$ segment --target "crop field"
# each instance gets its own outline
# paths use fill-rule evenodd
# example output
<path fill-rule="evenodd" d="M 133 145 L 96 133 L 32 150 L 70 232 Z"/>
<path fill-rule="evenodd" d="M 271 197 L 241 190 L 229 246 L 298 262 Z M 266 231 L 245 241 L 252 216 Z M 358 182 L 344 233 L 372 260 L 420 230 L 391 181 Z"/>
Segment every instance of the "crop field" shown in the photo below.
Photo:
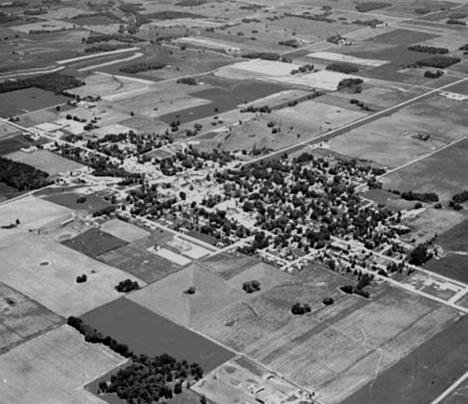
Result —
<path fill-rule="evenodd" d="M 63 29 L 69 29 L 73 28 L 73 24 L 58 20 L 49 20 L 40 22 L 16 26 L 12 29 L 24 33 L 30 33 L 30 31 L 37 31 L 41 30 L 54 31 L 59 31 Z"/>
<path fill-rule="evenodd" d="M 13 136 L 0 140 L 0 156 L 4 156 L 18 151 L 22 148 L 31 146 L 32 144 L 25 139 L 22 135 L 13 135 Z"/>
<path fill-rule="evenodd" d="M 138 354 L 143 354 L 154 356 L 166 353 L 179 360 L 186 360 L 190 363 L 198 363 L 206 372 L 210 371 L 231 358 L 234 353 L 187 329 L 182 327 L 147 309 L 125 298 L 122 298 L 98 308 L 82 316 L 83 321 L 99 331 L 104 335 L 109 335 L 116 340 L 129 346 L 130 350 Z"/>
<path fill-rule="evenodd" d="M 380 189 L 374 189 L 360 195 L 364 196 L 363 197 L 373 201 L 378 204 L 387 205 L 385 206 L 391 210 L 398 211 L 412 209 L 416 203 L 413 201 L 407 201 L 388 191 Z"/>
<path fill-rule="evenodd" d="M 468 220 L 465 220 L 446 231 L 438 236 L 436 243 L 442 247 L 446 255 L 439 260 L 430 260 L 425 266 L 425 268 L 435 272 L 463 282 L 468 283 Z"/>
<path fill-rule="evenodd" d="M 250 356 L 295 382 L 318 392 L 318 398 L 330 403 L 337 403 L 373 379 L 375 375 L 397 362 L 420 344 L 442 329 L 457 316 L 455 311 L 393 288 L 373 288 L 370 300 L 341 294 L 336 288 L 350 281 L 315 267 L 304 275 L 306 279 L 277 286 L 244 304 L 238 303 L 220 310 L 196 324 L 195 328 L 215 339 Z M 312 310 L 310 315 L 294 317 L 290 313 L 290 308 L 295 302 L 310 303 Z M 328 307 L 322 304 L 322 298 L 332 296 L 336 303 Z"/>
<path fill-rule="evenodd" d="M 103 402 L 85 390 L 83 386 L 101 374 L 107 372 L 126 361 L 126 359 L 115 353 L 108 348 L 101 344 L 90 344 L 85 342 L 83 336 L 69 326 L 64 325 L 23 344 L 0 356 L 0 373 L 4 382 L 0 386 L 0 395 L 5 402 L 12 404 L 58 403 L 77 404 L 87 403 L 98 404 Z"/>
<path fill-rule="evenodd" d="M 63 321 L 61 318 L 20 293 L 0 283 L 0 311 L 1 315 L 0 328 L 0 354 L 21 343 L 38 335 L 56 326 Z"/>
<path fill-rule="evenodd" d="M 153 282 L 179 270 L 180 266 L 171 261 L 156 254 L 149 250 L 157 244 L 162 245 L 166 242 L 172 239 L 173 235 L 162 231 L 160 232 L 155 232 L 146 237 L 137 240 L 129 244 L 98 256 L 97 259 L 107 264 L 123 270 L 134 275 L 148 283 Z"/>
<path fill-rule="evenodd" d="M 368 40 L 368 42 L 372 42 L 380 44 L 384 44 L 405 46 L 430 40 L 431 39 L 436 38 L 436 35 L 430 34 L 424 32 L 420 32 L 415 30 L 408 30 L 402 29 L 396 28 L 398 29 L 393 29 L 388 32 L 375 36 Z"/>
<path fill-rule="evenodd" d="M 255 280 L 259 281 L 262 293 L 283 282 L 290 281 L 289 275 L 279 271 L 264 263 L 259 263 L 232 277 L 227 281 L 197 264 L 193 264 L 144 289 L 132 294 L 129 299 L 169 319 L 187 327 L 193 327 L 205 318 L 213 314 L 222 308 L 241 301 L 247 301 L 250 296 L 242 290 L 242 283 Z M 190 294 L 183 292 L 193 287 L 196 293 Z"/>
<path fill-rule="evenodd" d="M 149 235 L 147 231 L 137 226 L 123 221 L 118 219 L 111 219 L 103 224 L 100 229 L 126 242 L 130 243 L 137 240 Z"/>
<path fill-rule="evenodd" d="M 91 213 L 111 205 L 109 204 L 110 203 L 106 201 L 96 193 L 88 194 L 86 196 L 86 200 L 82 203 L 78 203 L 77 200 L 81 195 L 76 193 L 70 192 L 70 188 L 64 188 L 62 192 L 41 193 L 44 199 L 55 204 L 66 207 L 70 209 L 77 210 L 85 210 Z"/>
<path fill-rule="evenodd" d="M 292 75 L 288 76 L 270 77 L 269 80 L 285 84 L 289 84 L 312 88 L 316 88 L 331 91 L 335 91 L 338 85 L 342 80 L 350 78 L 357 78 L 357 76 L 326 70 L 322 70 L 315 72 L 299 76 Z"/>
<path fill-rule="evenodd" d="M 443 404 L 465 404 L 468 398 L 468 381 L 465 380 L 461 385 L 457 386 L 455 390 L 451 393 L 443 400 L 440 402 Z"/>
<path fill-rule="evenodd" d="M 54 176 L 58 174 L 76 170 L 84 167 L 83 165 L 72 160 L 67 159 L 45 150 L 37 150 L 37 151 L 30 153 L 19 151 L 6 155 L 5 157 L 18 162 L 24 163 L 46 172 L 51 176 Z"/>
<path fill-rule="evenodd" d="M 14 126 L 7 123 L 8 122 L 0 121 L 0 139 L 4 140 L 2 139 L 8 138 L 15 134 L 15 133 L 19 133 L 19 129 Z"/>
<path fill-rule="evenodd" d="M 2 260 L 4 264 L 0 269 L 0 281 L 33 299 L 61 316 L 79 315 L 91 309 L 121 296 L 114 288 L 119 282 L 128 278 L 134 279 L 132 276 L 119 270 L 103 264 L 51 240 L 45 235 L 40 235 L 29 233 L 0 238 L 0 248 L 2 252 Z M 76 283 L 76 277 L 86 273 L 88 280 L 80 284 Z M 140 280 L 140 285 L 145 285 Z M 15 267 L 15 271 L 10 270 Z"/>
<path fill-rule="evenodd" d="M 468 343 L 466 336 L 468 329 L 468 316 L 461 317 L 457 316 L 448 323 L 444 329 L 425 342 L 404 358 L 378 376 L 372 384 L 363 387 L 350 397 L 341 403 L 346 404 L 358 404 L 372 402 L 386 404 L 392 404 L 397 403 L 402 404 L 425 403 L 430 402 L 447 388 L 459 377 L 468 370 L 468 366 L 465 359 L 468 354 Z"/>
<path fill-rule="evenodd" d="M 0 94 L 0 117 L 6 118 L 30 112 L 36 110 L 66 103 L 68 98 L 62 95 L 56 95 L 51 92 L 42 90 L 37 88 L 30 88 L 26 89 L 18 90 Z"/>
<path fill-rule="evenodd" d="M 63 241 L 62 244 L 92 258 L 96 258 L 99 255 L 126 245 L 128 243 L 110 234 L 97 228 L 92 228 L 71 239 Z"/>
<path fill-rule="evenodd" d="M 430 153 L 437 149 L 466 134 L 466 117 L 458 112 L 464 107 L 462 102 L 448 100 L 438 96 L 422 102 L 414 104 L 391 115 L 383 117 L 375 121 L 330 140 L 330 150 L 346 155 L 372 160 L 380 164 L 391 167 L 397 167 Z M 416 191 L 413 184 L 408 184 L 408 170 L 423 164 L 427 170 L 426 162 L 436 159 L 438 155 L 446 156 L 450 152 L 452 161 L 446 161 L 456 172 L 457 161 L 461 161 L 463 154 L 463 148 L 466 143 L 461 142 L 400 171 L 406 172 L 404 184 Z M 384 185 L 391 189 L 398 189 L 397 181 L 390 181 L 389 178 L 398 178 L 398 173 L 394 173 L 384 180 Z M 430 137 L 428 141 L 421 141 L 413 136 L 419 133 L 428 134 Z M 445 184 L 445 188 L 450 187 L 449 183 Z M 444 167 L 445 176 L 448 170 Z M 460 176 L 459 169 L 457 176 Z"/>
<path fill-rule="evenodd" d="M 466 165 L 468 149 L 468 139 L 465 139 L 442 150 L 424 159 L 386 176 L 380 180 L 386 188 L 393 189 L 399 189 L 403 191 L 411 190 L 415 192 L 436 192 L 439 196 L 442 202 L 446 202 L 451 199 L 453 195 L 458 193 L 463 189 L 468 189 L 468 177 L 464 171 L 459 168 Z"/>
<path fill-rule="evenodd" d="M 443 210 L 431 208 L 428 208 L 414 219 L 406 221 L 404 222 L 413 230 L 408 235 L 404 235 L 409 239 L 414 237 L 418 243 L 425 242 L 437 234 L 438 235 L 443 233 L 464 220 L 464 216 L 462 213 L 451 210 Z"/>
<path fill-rule="evenodd" d="M 203 260 L 202 265 L 214 273 L 227 280 L 239 274 L 258 263 L 258 261 L 253 258 L 237 252 L 230 253 L 224 253 L 218 254 Z"/>
<path fill-rule="evenodd" d="M 54 109 L 50 110 L 46 109 L 42 109 L 21 115 L 18 122 L 21 126 L 28 128 L 41 124 L 54 121 L 59 118 L 58 112 Z M 61 109 L 65 111 L 65 106 L 62 106 Z"/>

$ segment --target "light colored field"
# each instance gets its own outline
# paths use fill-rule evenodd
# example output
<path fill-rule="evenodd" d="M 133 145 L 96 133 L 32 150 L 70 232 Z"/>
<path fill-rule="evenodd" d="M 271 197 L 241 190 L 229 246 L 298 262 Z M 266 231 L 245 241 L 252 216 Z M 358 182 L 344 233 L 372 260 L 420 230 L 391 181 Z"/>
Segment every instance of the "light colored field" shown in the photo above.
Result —
<path fill-rule="evenodd" d="M 331 52 L 315 52 L 307 55 L 307 57 L 328 60 L 333 61 L 350 63 L 355 64 L 372 67 L 377 67 L 388 63 L 388 61 L 381 60 L 365 59 L 347 55 Z"/>
<path fill-rule="evenodd" d="M 91 11 L 76 8 L 72 7 L 65 7 L 55 10 L 49 10 L 46 14 L 48 18 L 57 19 L 69 19 L 81 14 L 89 14 L 90 12 Z"/>
<path fill-rule="evenodd" d="M 93 130 L 93 133 L 95 133 L 103 137 L 106 135 L 110 134 L 127 133 L 132 129 L 128 127 L 118 123 L 116 124 L 112 124 Z"/>
<path fill-rule="evenodd" d="M 140 28 L 144 29 L 147 28 L 151 29 L 151 27 L 172 27 L 176 26 L 189 27 L 197 27 L 201 28 L 216 27 L 222 26 L 224 24 L 221 22 L 216 22 L 202 19 L 182 18 L 177 19 L 157 21 L 153 21 L 147 24 L 145 24 Z"/>
<path fill-rule="evenodd" d="M 73 211 L 69 209 L 45 200 L 31 196 L 27 196 L 18 200 L 4 204 L 0 206 L 0 226 L 8 225 L 15 223 L 16 219 L 20 220 L 20 225 L 12 229 L 0 229 L 0 240 L 3 238 L 9 238 L 21 232 L 26 232 L 30 229 L 33 230 L 41 228 L 51 223 L 57 224 L 71 217 Z"/>
<path fill-rule="evenodd" d="M 73 24 L 62 21 L 56 20 L 47 20 L 47 21 L 17 26 L 12 27 L 11 29 L 21 32 L 25 33 L 29 33 L 31 31 L 41 30 L 54 31 L 59 31 L 64 28 L 67 29 L 73 29 Z"/>
<path fill-rule="evenodd" d="M 45 331 L 61 322 L 61 318 L 23 295 L 5 285 L 0 283 L 0 352 L 10 349 L 12 345 L 20 343 Z"/>
<path fill-rule="evenodd" d="M 453 33 L 428 40 L 422 44 L 431 46 L 447 48 L 450 51 L 454 51 L 459 49 L 459 48 L 467 43 L 467 39 L 466 34 L 461 33 Z"/>
<path fill-rule="evenodd" d="M 165 248 L 160 248 L 154 251 L 155 254 L 172 262 L 178 265 L 183 266 L 189 264 L 192 260 Z"/>
<path fill-rule="evenodd" d="M 110 234 L 127 242 L 132 242 L 142 238 L 149 235 L 149 232 L 134 225 L 123 221 L 118 219 L 113 219 L 108 221 L 101 226 L 101 230 L 102 230 Z"/>
<path fill-rule="evenodd" d="M 226 41 L 213 40 L 199 37 L 186 37 L 182 38 L 179 38 L 173 42 L 179 43 L 183 43 L 190 44 L 198 46 L 201 46 L 213 49 L 236 49 L 238 45 L 234 43 L 230 43 Z"/>
<path fill-rule="evenodd" d="M 268 79 L 273 80 L 283 83 L 287 84 L 291 84 L 327 90 L 333 91 L 337 89 L 338 83 L 344 79 L 349 78 L 357 78 L 357 76 L 345 74 L 342 73 L 324 70 L 312 73 L 301 76 L 296 76 L 272 77 Z"/>
<path fill-rule="evenodd" d="M 119 282 L 128 278 L 136 279 L 124 272 L 101 263 L 53 241 L 46 235 L 39 235 L 30 232 L 9 237 L 5 237 L 0 240 L 0 280 L 53 311 L 63 316 L 79 315 L 121 296 L 114 288 Z M 86 283 L 76 284 L 76 277 L 85 273 L 88 279 Z M 142 281 L 138 280 L 140 284 L 144 284 Z"/>
<path fill-rule="evenodd" d="M 320 274 L 312 273 L 308 282 L 279 286 L 250 301 L 249 306 L 239 303 L 218 311 L 195 325 L 196 329 L 246 354 L 278 372 L 286 378 L 317 392 L 317 398 L 326 403 L 336 404 L 372 380 L 375 376 L 395 363 L 425 341 L 440 331 L 459 315 L 455 311 L 396 289 L 372 291 L 370 300 L 342 295 L 334 288 L 341 283 Z M 313 312 L 306 316 L 292 316 L 289 311 L 294 302 L 309 302 Z M 327 295 L 334 298 L 336 304 L 326 307 L 320 301 Z M 350 281 L 340 280 L 342 285 Z"/>
<path fill-rule="evenodd" d="M 291 63 L 287 63 L 276 61 L 272 61 L 259 59 L 249 60 L 250 61 L 240 62 L 229 66 L 230 69 L 235 69 L 251 73 L 259 73 L 266 76 L 286 76 L 290 75 L 291 70 L 297 69 L 300 66 Z"/>
<path fill-rule="evenodd" d="M 283 104 L 294 100 L 302 97 L 306 97 L 310 92 L 302 90 L 285 90 L 256 100 L 245 104 L 237 105 L 243 108 L 250 106 L 259 107 L 267 105 L 270 107 L 274 107 L 276 105 Z"/>
<path fill-rule="evenodd" d="M 44 150 L 38 150 L 32 153 L 27 153 L 20 151 L 9 154 L 6 157 L 12 160 L 29 165 L 46 172 L 51 176 L 54 176 L 60 173 L 64 173 L 83 168 L 84 165 L 68 159 L 59 156 L 51 152 Z"/>
<path fill-rule="evenodd" d="M 0 140 L 6 137 L 8 137 L 12 134 L 15 133 L 19 133 L 19 129 L 11 125 L 6 122 L 2 121 L 0 121 Z"/>
<path fill-rule="evenodd" d="M 69 326 L 65 325 L 17 347 L 0 357 L 0 374 L 3 381 L 0 385 L 0 396 L 3 403 L 16 404 L 58 403 L 77 404 L 89 403 L 94 404 L 99 404 L 104 402 L 85 390 L 83 386 L 99 376 L 124 363 L 127 360 L 101 344 L 90 344 L 85 342 L 83 336 Z"/>

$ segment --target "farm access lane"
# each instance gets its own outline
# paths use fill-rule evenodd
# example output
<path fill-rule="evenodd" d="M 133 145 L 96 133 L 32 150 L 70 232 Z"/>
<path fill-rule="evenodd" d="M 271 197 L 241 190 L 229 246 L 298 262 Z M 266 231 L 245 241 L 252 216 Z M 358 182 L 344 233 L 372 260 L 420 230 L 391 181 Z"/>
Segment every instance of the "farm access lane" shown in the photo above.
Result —
<path fill-rule="evenodd" d="M 307 145 L 329 140 L 335 137 L 374 121 L 382 117 L 391 115 L 404 107 L 412 104 L 418 101 L 428 98 L 441 91 L 464 82 L 468 80 L 468 78 L 463 78 L 461 79 L 444 85 L 431 90 L 385 109 L 363 117 L 330 130 L 322 134 L 311 139 L 307 139 L 295 144 L 278 150 L 243 163 L 240 166 L 247 165 L 268 159 L 283 155 L 285 153 L 289 153 L 297 151 Z"/>

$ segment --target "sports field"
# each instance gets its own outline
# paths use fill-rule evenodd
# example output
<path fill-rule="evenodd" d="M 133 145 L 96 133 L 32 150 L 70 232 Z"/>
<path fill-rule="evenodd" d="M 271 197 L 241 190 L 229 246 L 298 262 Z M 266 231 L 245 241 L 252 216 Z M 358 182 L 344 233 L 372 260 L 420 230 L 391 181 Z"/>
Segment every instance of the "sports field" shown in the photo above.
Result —
<path fill-rule="evenodd" d="M 0 268 L 0 281 L 28 296 L 56 313 L 65 317 L 71 315 L 76 316 L 121 296 L 114 288 L 119 282 L 128 278 L 135 279 L 133 276 L 99 262 L 51 240 L 48 235 L 39 235 L 30 232 L 0 239 L 0 247 L 2 264 Z M 83 274 L 87 274 L 87 282 L 76 284 L 76 277 Z M 138 280 L 139 284 L 143 286 L 145 282 Z"/>
<path fill-rule="evenodd" d="M 0 395 L 2 402 L 10 404 L 27 404 L 50 403 L 84 404 L 82 403 L 98 404 L 103 402 L 85 390 L 83 386 L 98 376 L 125 362 L 126 359 L 115 353 L 108 348 L 101 344 L 90 344 L 85 342 L 83 336 L 66 324 L 23 344 L 0 356 L 0 374 L 3 381 L 0 385 Z"/>
<path fill-rule="evenodd" d="M 221 342 L 245 353 L 300 385 L 318 391 L 318 398 L 327 403 L 337 403 L 373 379 L 380 372 L 397 362 L 420 344 L 434 335 L 457 317 L 456 311 L 393 288 L 370 290 L 372 298 L 367 300 L 354 296 L 343 295 L 336 289 L 349 281 L 319 268 L 314 268 L 307 271 L 305 278 L 292 283 L 275 287 L 248 302 L 231 305 L 215 313 L 196 324 L 195 328 Z M 312 310 L 311 315 L 291 316 L 290 309 L 295 302 L 310 303 Z M 322 298 L 332 296 L 336 303 L 330 306 L 323 306 Z"/>

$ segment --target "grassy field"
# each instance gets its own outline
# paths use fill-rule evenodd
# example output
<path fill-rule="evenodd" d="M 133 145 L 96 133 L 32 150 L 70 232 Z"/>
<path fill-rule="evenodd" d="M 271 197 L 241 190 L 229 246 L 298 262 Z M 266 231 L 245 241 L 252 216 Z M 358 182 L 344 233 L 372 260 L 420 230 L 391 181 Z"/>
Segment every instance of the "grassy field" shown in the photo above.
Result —
<path fill-rule="evenodd" d="M 468 328 L 468 318 L 464 316 L 455 321 L 451 321 L 449 326 L 420 346 L 410 354 L 382 373 L 370 384 L 365 386 L 343 402 L 343 404 L 352 404 L 371 403 L 392 404 L 396 403 L 403 404 L 426 403 L 430 402 L 445 390 L 459 377 L 468 370 L 468 366 L 465 359 L 468 354 L 468 342 L 466 335 Z"/>
<path fill-rule="evenodd" d="M 31 146 L 32 144 L 25 139 L 22 135 L 16 135 L 0 140 L 0 156 L 5 156 L 11 153 L 17 152 L 22 148 Z"/>
<path fill-rule="evenodd" d="M 0 124 L 0 139 L 8 138 L 12 136 L 13 134 L 18 133 L 19 133 L 19 129 L 16 127 L 7 123 L 8 122 L 1 121 Z"/>
<path fill-rule="evenodd" d="M 233 356 L 231 352 L 195 333 L 176 324 L 141 306 L 125 298 L 100 307 L 82 316 L 83 321 L 95 328 L 103 334 L 111 336 L 119 342 L 128 345 L 133 352 L 153 356 L 166 353 L 180 360 L 185 359 L 191 363 L 196 362 L 207 372 L 215 368 Z"/>
<path fill-rule="evenodd" d="M 253 266 L 259 262 L 253 258 L 237 252 L 233 252 L 231 253 L 222 253 L 203 260 L 202 265 L 214 273 L 227 280 Z"/>
<path fill-rule="evenodd" d="M 373 379 L 375 374 L 393 365 L 423 342 L 442 329 L 457 316 L 455 311 L 393 288 L 379 288 L 371 290 L 371 299 L 367 301 L 359 297 L 343 295 L 336 289 L 350 281 L 315 267 L 304 273 L 303 278 L 291 283 L 277 286 L 244 304 L 238 303 L 218 311 L 195 325 L 196 329 L 250 356 L 295 382 L 318 392 L 318 398 L 327 403 L 337 403 Z M 290 309 L 295 302 L 310 303 L 312 310 L 311 314 L 304 316 L 291 316 Z M 323 306 L 322 298 L 332 296 L 336 303 L 330 306 Z"/>
<path fill-rule="evenodd" d="M 144 289 L 132 294 L 129 299 L 182 325 L 189 327 L 195 327 L 204 319 L 225 307 L 235 303 L 249 300 L 251 296 L 265 292 L 281 283 L 291 280 L 290 276 L 275 269 L 263 263 L 259 263 L 232 277 L 227 281 L 197 264 L 193 264 Z M 242 289 L 243 282 L 258 280 L 261 286 L 261 290 L 252 295 L 246 294 Z M 183 292 L 192 287 L 196 289 L 194 294 L 187 294 Z"/>
<path fill-rule="evenodd" d="M 138 240 L 149 235 L 147 231 L 137 226 L 123 221 L 118 219 L 111 219 L 103 224 L 100 229 L 126 242 L 130 243 L 134 241 Z"/>
<path fill-rule="evenodd" d="M 89 403 L 98 404 L 102 402 L 82 387 L 101 374 L 107 372 L 127 360 L 103 345 L 86 343 L 82 335 L 68 326 L 64 325 L 23 344 L 0 356 L 0 371 L 3 381 L 0 386 L 0 396 L 5 403 L 14 404 L 60 403 L 75 404 Z"/>
<path fill-rule="evenodd" d="M 439 260 L 430 260 L 425 266 L 425 268 L 435 272 L 455 279 L 463 282 L 468 283 L 468 220 L 464 220 L 439 236 L 436 243 L 442 246 L 446 255 L 445 257 Z"/>
<path fill-rule="evenodd" d="M 38 150 L 32 153 L 27 153 L 19 151 L 6 155 L 5 157 L 15 161 L 29 165 L 49 173 L 50 176 L 54 176 L 60 173 L 64 173 L 82 168 L 83 165 L 71 160 L 67 159 L 45 150 Z"/>
<path fill-rule="evenodd" d="M 42 90 L 37 88 L 29 88 L 27 89 L 19 90 L 0 94 L 0 117 L 5 118 L 22 114 L 60 104 L 64 104 L 69 99 L 62 95 L 56 95 L 51 92 Z"/>
<path fill-rule="evenodd" d="M 41 334 L 62 322 L 61 318 L 20 293 L 3 284 L 0 283 L 0 311 L 1 315 L 0 326 L 0 354 L 10 349 L 14 346 L 24 342 Z"/>
<path fill-rule="evenodd" d="M 73 250 L 54 242 L 46 235 L 38 235 L 30 232 L 1 238 L 0 242 L 1 258 L 4 264 L 0 269 L 0 281 L 33 299 L 61 316 L 79 315 L 94 308 L 121 296 L 114 288 L 119 282 L 128 278 L 135 279 L 131 275 L 94 260 Z M 83 274 L 87 274 L 87 281 L 80 284 L 76 283 L 76 277 Z M 143 286 L 145 282 L 139 281 L 139 285 Z M 15 268 L 14 272 L 10 268 Z"/>
<path fill-rule="evenodd" d="M 56 192 L 55 189 L 51 189 L 51 193 L 41 193 L 45 200 L 52 202 L 55 204 L 71 209 L 76 210 L 85 210 L 91 213 L 111 205 L 110 203 L 104 200 L 102 197 L 95 193 L 90 194 L 86 195 L 86 201 L 82 203 L 77 203 L 77 199 L 81 196 L 75 193 L 70 192 L 69 193 L 70 189 L 66 188 L 60 192 Z"/>
<path fill-rule="evenodd" d="M 441 151 L 382 178 L 381 181 L 386 188 L 404 191 L 411 190 L 415 192 L 434 192 L 438 194 L 442 202 L 447 202 L 451 199 L 453 195 L 468 187 L 468 177 L 463 169 L 459 169 L 464 166 L 466 162 L 468 150 L 468 139 L 465 139 Z"/>
<path fill-rule="evenodd" d="M 95 258 L 99 255 L 121 247 L 128 243 L 110 234 L 97 228 L 92 228 L 71 239 L 63 241 L 62 244 L 92 258 Z"/>

